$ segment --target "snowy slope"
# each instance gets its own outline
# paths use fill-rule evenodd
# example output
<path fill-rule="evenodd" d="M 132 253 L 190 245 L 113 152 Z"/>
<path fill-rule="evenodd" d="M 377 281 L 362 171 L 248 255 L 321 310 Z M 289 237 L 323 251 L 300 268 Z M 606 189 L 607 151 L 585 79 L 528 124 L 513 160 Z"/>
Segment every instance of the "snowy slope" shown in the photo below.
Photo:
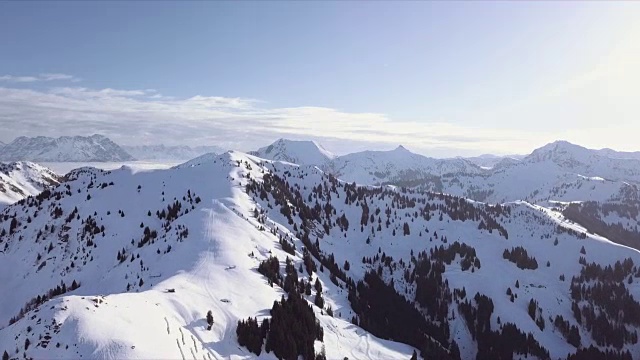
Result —
<path fill-rule="evenodd" d="M 28 196 L 36 195 L 48 186 L 57 185 L 61 180 L 60 176 L 47 168 L 31 162 L 16 162 L 12 163 L 0 163 L 0 206 L 16 202 Z"/>
<path fill-rule="evenodd" d="M 526 306 L 533 297 L 537 300 L 545 318 L 561 315 L 566 319 L 572 319 L 568 279 L 579 273 L 582 266 L 579 262 L 583 246 L 588 261 L 606 265 L 630 257 L 637 265 L 640 255 L 636 250 L 615 244 L 600 236 L 586 233 L 585 229 L 565 219 L 561 213 L 524 202 L 507 203 L 511 213 L 498 216 L 497 220 L 509 233 L 508 239 L 494 231 L 479 230 L 479 221 L 466 221 L 454 220 L 446 213 L 440 218 L 437 211 L 432 211 L 428 221 L 414 214 L 421 206 L 405 208 L 399 207 L 393 197 L 377 195 L 373 198 L 358 199 L 367 203 L 372 214 L 376 208 L 382 210 L 382 223 L 374 216 L 373 223 L 360 227 L 362 208 L 356 204 L 345 205 L 349 194 L 338 187 L 337 193 L 331 193 L 336 214 L 331 218 L 337 221 L 344 214 L 350 225 L 343 231 L 336 224 L 329 235 L 320 235 L 323 251 L 335 255 L 337 265 L 347 261 L 351 263 L 350 276 L 361 278 L 366 270 L 379 267 L 361 263 L 361 257 L 371 258 L 382 252 L 394 259 L 391 266 L 382 270 L 389 281 L 392 277 L 397 290 L 404 290 L 410 295 L 415 294 L 415 285 L 404 280 L 400 259 L 409 264 L 412 253 L 432 249 L 457 240 L 473 247 L 483 265 L 474 272 L 461 270 L 460 265 L 448 266 L 444 275 L 452 289 L 465 289 L 471 296 L 477 292 L 491 296 L 496 310 L 491 319 L 493 328 L 499 327 L 498 318 L 502 323 L 513 322 L 523 331 L 531 334 L 550 352 L 551 358 L 563 358 L 576 349 L 566 343 L 550 323 L 543 331 L 528 317 Z M 286 178 L 290 184 L 298 183 L 302 198 L 314 202 L 314 189 L 319 185 L 326 189 L 332 186 L 321 175 L 307 168 L 291 170 Z M 455 318 L 450 320 L 449 328 L 461 350 L 462 358 L 469 359 L 475 358 L 475 348 L 460 314 L 454 306 Z M 535 270 L 522 270 L 502 258 L 503 250 L 518 246 L 524 247 L 541 265 Z M 265 203 L 262 208 L 269 208 L 268 212 L 280 225 L 289 223 L 279 212 L 273 202 Z M 423 198 L 437 206 L 439 201 L 428 194 L 410 194 L 409 197 Z M 582 345 L 588 346 L 594 343 L 585 329 L 581 329 Z M 518 296 L 512 303 L 504 293 L 510 288 Z M 640 288 L 635 285 L 628 287 L 637 300 L 640 295 Z M 385 225 L 384 209 L 391 209 L 390 224 Z M 634 354 L 640 353 L 640 349 L 637 344 L 627 348 Z M 404 222 L 409 223 L 410 234 L 402 235 Z M 513 286 L 517 281 L 522 285 L 517 289 Z"/>
<path fill-rule="evenodd" d="M 135 160 L 133 161 L 98 162 L 44 162 L 40 164 L 49 168 L 59 174 L 66 174 L 75 169 L 86 167 L 92 167 L 104 170 L 111 170 L 118 169 L 124 166 L 143 171 L 145 170 L 166 169 L 182 163 L 181 161 L 175 160 L 169 160 L 161 161 L 157 160 L 147 161 L 139 161 Z"/>
<path fill-rule="evenodd" d="M 571 171 L 581 175 L 591 177 L 598 176 L 613 180 L 623 180 L 627 181 L 640 182 L 640 160 L 635 159 L 617 158 L 612 158 L 601 155 L 599 151 L 587 149 L 583 147 L 564 141 L 557 141 L 539 148 L 523 159 L 523 162 L 530 164 L 542 163 L 556 165 L 567 171 Z"/>
<path fill-rule="evenodd" d="M 313 141 L 300 141 L 284 139 L 279 139 L 270 145 L 251 152 L 252 155 L 265 159 L 283 161 L 303 165 L 313 165 L 322 166 L 336 157 L 319 144 Z"/>
<path fill-rule="evenodd" d="M 552 162 L 520 162 L 497 167 L 490 173 L 483 176 L 445 176 L 439 179 L 438 185 L 430 184 L 431 188 L 438 191 L 466 197 L 481 201 L 496 203 L 519 200 L 524 200 L 534 203 L 546 204 L 550 201 L 581 201 L 585 200 L 604 201 L 620 198 L 622 196 L 631 196 L 635 197 L 639 194 L 637 186 L 623 180 L 611 180 L 598 176 L 585 176 L 579 173 L 571 172 Z"/>
<path fill-rule="evenodd" d="M 219 155 L 215 153 L 206 153 L 180 164 L 175 165 L 174 168 L 186 168 L 191 167 L 198 166 L 202 164 L 214 161 L 219 157 Z"/>
<path fill-rule="evenodd" d="M 597 153 L 602 156 L 614 159 L 631 159 L 640 160 L 640 152 L 631 152 L 617 151 L 612 149 L 606 148 L 604 149 L 596 150 Z"/>
<path fill-rule="evenodd" d="M 101 135 L 93 135 L 88 137 L 80 136 L 66 136 L 55 138 L 41 136 L 35 137 L 19 137 L 10 143 L 0 149 L 0 160 L 5 161 L 18 161 L 53 162 L 81 162 L 104 161 L 122 161 L 133 160 L 133 157 L 112 141 Z"/>
<path fill-rule="evenodd" d="M 127 168 L 108 172 L 89 168 L 76 170 L 66 176 L 70 179 L 52 192 L 7 208 L 3 214 L 18 212 L 17 219 L 21 224 L 14 233 L 2 237 L 2 264 L 14 270 L 0 275 L 4 298 L 0 305 L 0 325 L 5 326 L 10 319 L 18 314 L 28 300 L 64 282 L 68 290 L 74 280 L 81 286 L 40 306 L 0 332 L 0 348 L 37 358 L 75 358 L 84 357 L 108 359 L 135 358 L 255 358 L 247 350 L 238 346 L 235 337 L 235 327 L 238 320 L 250 316 L 264 317 L 275 300 L 282 296 L 282 290 L 270 287 L 262 276 L 255 271 L 259 262 L 271 255 L 286 259 L 275 236 L 260 229 L 261 224 L 249 216 L 255 206 L 244 192 L 245 175 L 260 179 L 262 173 L 254 158 L 230 152 L 199 166 L 143 172 L 134 172 Z M 315 308 L 316 315 L 325 329 L 324 347 L 329 358 L 408 358 L 413 350 L 410 346 L 377 339 L 342 319 L 320 314 L 321 309 Z M 176 199 L 183 205 L 177 218 L 158 219 L 156 211 L 166 209 Z M 144 231 L 141 224 L 158 232 L 155 238 L 139 247 Z M 318 274 L 326 293 L 339 292 L 325 274 Z M 205 313 L 211 309 L 216 323 L 211 331 L 206 330 Z M 6 218 L 0 226 L 9 232 L 10 219 Z M 124 250 L 125 261 L 119 262 L 116 255 Z M 32 345 L 25 351 L 25 338 L 30 339 Z M 262 358 L 273 358 L 273 354 L 263 354 Z M 302 261 L 298 255 L 292 257 L 297 262 Z"/>
<path fill-rule="evenodd" d="M 166 146 L 162 144 L 158 145 L 149 145 L 127 146 L 121 146 L 124 150 L 138 160 L 143 160 L 147 161 L 152 160 L 180 160 L 185 161 L 207 153 L 214 153 L 219 154 L 225 152 L 222 148 L 215 146 L 199 146 L 193 147 L 184 145 L 180 146 Z"/>
<path fill-rule="evenodd" d="M 355 187 L 330 177 L 315 167 L 268 161 L 235 151 L 166 170 L 138 171 L 125 167 L 109 172 L 85 167 L 71 172 L 60 187 L 6 208 L 0 214 L 1 264 L 13 271 L 0 273 L 0 326 L 6 326 L 12 317 L 19 317 L 13 324 L 0 329 L 0 352 L 6 349 L 15 357 L 120 359 L 125 358 L 255 358 L 236 342 L 235 327 L 239 319 L 268 316 L 272 303 L 284 294 L 278 286 L 271 287 L 256 269 L 260 262 L 275 254 L 282 265 L 287 255 L 302 267 L 303 230 L 319 244 L 322 254 L 333 256 L 348 277 L 359 282 L 367 271 L 377 271 L 410 301 L 416 301 L 417 283 L 404 276 L 414 268 L 413 254 L 445 247 L 457 241 L 472 247 L 479 263 L 463 270 L 461 255 L 455 256 L 442 275 L 451 291 L 464 289 L 468 297 L 451 301 L 446 310 L 448 339 L 456 343 L 463 359 L 474 359 L 478 348 L 460 311 L 460 303 L 479 293 L 491 297 L 494 307 L 489 323 L 495 331 L 508 322 L 516 324 L 523 333 L 532 335 L 554 360 L 576 351 L 548 320 L 560 314 L 579 330 L 581 346 L 596 345 L 588 329 L 572 319 L 570 282 L 582 269 L 581 258 L 606 266 L 627 258 L 639 265 L 640 253 L 593 234 L 553 210 L 521 201 L 496 207 L 432 193 L 404 192 L 393 187 Z M 328 359 L 409 358 L 413 347 L 380 339 L 350 323 L 355 314 L 344 281 L 330 279 L 329 269 L 312 273 L 321 280 L 327 306 L 331 306 L 336 317 L 329 316 L 316 306 L 312 307 L 324 330 L 324 345 Z M 540 264 L 536 270 L 521 269 L 503 257 L 503 251 L 520 245 Z M 29 300 L 62 283 L 68 291 L 18 316 Z M 532 298 L 536 300 L 547 326 L 542 329 L 527 314 L 527 305 Z M 297 247 L 293 255 L 285 253 L 277 238 L 285 237 Z M 636 300 L 640 295 L 639 279 L 623 284 Z M 205 314 L 211 309 L 215 322 L 211 331 L 206 329 Z M 627 343 L 623 349 L 640 354 L 640 345 Z M 517 296 L 512 302 L 506 294 L 509 288 Z M 260 357 L 273 359 L 273 354 L 263 352 Z M 362 258 L 384 257 L 369 263 Z M 365 204 L 371 217 L 362 215 Z M 80 287 L 70 291 L 73 281 Z M 313 304 L 313 294 L 306 298 Z"/>
<path fill-rule="evenodd" d="M 349 154 L 336 158 L 325 170 L 346 181 L 365 184 L 401 183 L 432 176 L 439 176 L 452 173 L 461 174 L 480 174 L 484 172 L 480 167 L 463 158 L 447 159 L 433 159 L 411 152 L 402 146 L 398 146 L 395 150 L 387 151 L 367 151 Z"/>
<path fill-rule="evenodd" d="M 490 169 L 495 168 L 498 164 L 503 163 L 506 161 L 513 162 L 517 162 L 525 156 L 517 155 L 501 156 L 489 154 L 484 154 L 486 155 L 482 155 L 475 157 L 466 157 L 465 159 L 483 168 Z"/>
<path fill-rule="evenodd" d="M 618 200 L 622 198 L 637 199 L 639 194 L 637 184 L 640 177 L 640 161 L 627 159 L 613 159 L 599 155 L 597 151 L 584 148 L 567 142 L 560 141 L 543 146 L 520 161 L 505 159 L 490 171 L 479 176 L 470 175 L 452 176 L 443 176 L 437 185 L 430 184 L 434 190 L 472 198 L 478 200 L 498 203 L 507 201 L 524 200 L 535 203 L 546 204 L 550 201 L 583 201 L 587 200 L 600 201 Z"/>

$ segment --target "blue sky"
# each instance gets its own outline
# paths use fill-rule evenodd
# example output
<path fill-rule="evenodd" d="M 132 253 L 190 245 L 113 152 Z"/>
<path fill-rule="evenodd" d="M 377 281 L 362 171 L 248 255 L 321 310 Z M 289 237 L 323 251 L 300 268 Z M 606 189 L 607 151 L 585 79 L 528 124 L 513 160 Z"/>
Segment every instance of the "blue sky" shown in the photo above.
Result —
<path fill-rule="evenodd" d="M 401 143 L 415 151 L 434 156 L 470 155 L 484 153 L 524 153 L 547 142 L 562 138 L 588 146 L 640 151 L 631 130 L 638 130 L 640 59 L 640 3 L 554 2 L 118 2 L 0 2 L 0 96 L 0 125 L 9 130 L 0 135 L 4 143 L 19 135 L 52 135 L 102 133 L 124 143 L 146 142 L 215 144 L 247 150 L 281 137 L 316 139 L 337 153 L 370 148 L 392 148 Z"/>

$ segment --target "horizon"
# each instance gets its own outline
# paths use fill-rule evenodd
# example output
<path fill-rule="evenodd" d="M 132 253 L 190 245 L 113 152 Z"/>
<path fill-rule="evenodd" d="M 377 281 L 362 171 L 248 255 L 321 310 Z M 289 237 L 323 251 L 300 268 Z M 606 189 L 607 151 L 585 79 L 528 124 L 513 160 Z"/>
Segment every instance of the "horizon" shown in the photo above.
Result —
<path fill-rule="evenodd" d="M 371 149 L 388 149 L 402 143 L 414 152 L 440 158 L 522 154 L 560 138 L 593 149 L 613 148 L 619 151 L 637 151 L 635 134 L 640 132 L 638 98 L 640 87 L 640 44 L 635 40 L 640 32 L 640 3 L 346 3 L 116 3 L 0 3 L 0 31 L 12 35 L 0 39 L 5 55 L 0 60 L 0 139 L 6 144 L 18 135 L 88 135 L 97 131 L 123 145 L 208 145 L 247 150 L 256 144 L 280 138 L 317 140 L 337 155 Z"/>
<path fill-rule="evenodd" d="M 239 151 L 245 153 L 253 152 L 267 147 L 280 141 L 307 142 L 313 142 L 318 148 L 323 149 L 336 156 L 342 156 L 367 151 L 378 151 L 382 152 L 403 149 L 411 153 L 438 159 L 473 158 L 493 157 L 500 158 L 523 158 L 531 154 L 535 151 L 549 145 L 559 143 L 566 143 L 592 151 L 612 151 L 620 153 L 640 153 L 640 151 L 623 151 L 616 149 L 607 147 L 603 148 L 590 148 L 576 143 L 561 139 L 555 140 L 545 144 L 536 147 L 525 153 L 497 154 L 489 153 L 467 156 L 460 155 L 444 156 L 434 156 L 430 154 L 416 151 L 401 144 L 393 145 L 381 148 L 369 148 L 362 150 L 349 152 L 339 153 L 327 148 L 323 143 L 310 139 L 292 139 L 282 137 L 254 148 L 245 149 L 233 148 L 225 148 L 215 144 L 196 145 L 194 146 L 186 144 L 173 145 L 169 145 L 161 143 L 151 144 L 136 144 L 132 145 L 122 144 L 117 142 L 105 135 L 96 133 L 85 136 L 81 135 L 65 135 L 60 137 L 85 137 L 102 136 L 107 138 L 122 147 L 151 146 L 163 146 L 167 147 L 182 146 L 193 149 L 200 147 L 207 147 L 220 148 L 223 152 L 232 151 Z M 43 135 L 26 136 L 21 135 L 4 144 L 7 145 L 17 140 L 22 137 L 34 138 L 43 137 L 41 138 L 55 139 L 60 138 Z"/>

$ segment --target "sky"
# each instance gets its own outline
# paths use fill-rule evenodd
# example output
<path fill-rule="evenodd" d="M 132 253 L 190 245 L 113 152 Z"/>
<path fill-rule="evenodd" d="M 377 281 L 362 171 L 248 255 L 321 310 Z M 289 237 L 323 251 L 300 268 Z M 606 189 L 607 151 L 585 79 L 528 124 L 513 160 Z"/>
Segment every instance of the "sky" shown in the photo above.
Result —
<path fill-rule="evenodd" d="M 640 151 L 640 2 L 463 2 L 289 2 L 168 2 L 39 2 L 23 2 L 0 2 L 0 141 L 7 143 L 19 136 L 105 135 L 122 144 L 213 145 L 247 151 L 255 149 L 279 138 L 314 139 L 336 154 L 369 149 L 391 149 L 401 144 L 415 152 L 436 157 L 526 153 L 551 141 L 563 139 L 588 147 Z"/>

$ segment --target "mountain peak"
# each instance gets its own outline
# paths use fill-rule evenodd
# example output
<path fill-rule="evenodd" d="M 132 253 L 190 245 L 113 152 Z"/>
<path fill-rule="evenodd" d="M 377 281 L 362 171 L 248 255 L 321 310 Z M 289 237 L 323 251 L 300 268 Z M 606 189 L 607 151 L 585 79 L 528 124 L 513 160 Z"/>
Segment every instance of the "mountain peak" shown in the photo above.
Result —
<path fill-rule="evenodd" d="M 559 140 L 552 142 L 545 145 L 538 149 L 536 150 L 543 150 L 543 149 L 547 151 L 552 150 L 556 151 L 560 150 L 581 149 L 585 149 L 584 147 L 577 145 L 565 140 Z"/>
<path fill-rule="evenodd" d="M 588 152 L 590 150 L 583 147 L 569 142 L 565 140 L 557 140 L 534 150 L 529 156 L 535 155 L 548 154 L 560 154 L 571 155 Z"/>
<path fill-rule="evenodd" d="M 321 145 L 314 141 L 308 140 L 293 140 L 281 138 L 270 145 L 249 153 L 251 154 L 266 159 L 280 161 L 284 161 L 302 165 L 315 165 L 325 163 L 335 158 L 336 156 L 322 147 Z"/>
<path fill-rule="evenodd" d="M 591 150 L 564 140 L 560 140 L 545 145 L 535 150 L 529 155 L 525 159 L 526 162 L 541 162 L 550 161 L 558 165 L 566 168 L 575 169 L 579 167 L 597 162 L 600 157 L 594 150 Z"/>

